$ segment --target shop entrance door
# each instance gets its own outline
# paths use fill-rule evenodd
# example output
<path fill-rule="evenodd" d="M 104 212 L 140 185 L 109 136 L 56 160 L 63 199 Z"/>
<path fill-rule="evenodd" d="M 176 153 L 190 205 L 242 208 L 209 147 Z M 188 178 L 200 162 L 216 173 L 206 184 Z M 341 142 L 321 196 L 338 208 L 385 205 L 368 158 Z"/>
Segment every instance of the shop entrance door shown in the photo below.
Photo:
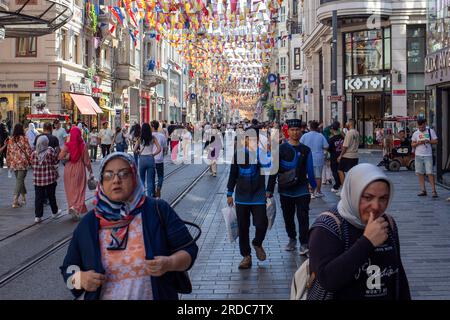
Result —
<path fill-rule="evenodd" d="M 382 94 L 376 93 L 367 94 L 355 95 L 353 100 L 355 105 L 353 107 L 355 111 L 357 125 L 357 129 L 360 134 L 360 147 L 370 147 L 376 143 L 375 134 L 375 129 L 382 123 L 383 111 L 384 109 L 382 103 Z"/>

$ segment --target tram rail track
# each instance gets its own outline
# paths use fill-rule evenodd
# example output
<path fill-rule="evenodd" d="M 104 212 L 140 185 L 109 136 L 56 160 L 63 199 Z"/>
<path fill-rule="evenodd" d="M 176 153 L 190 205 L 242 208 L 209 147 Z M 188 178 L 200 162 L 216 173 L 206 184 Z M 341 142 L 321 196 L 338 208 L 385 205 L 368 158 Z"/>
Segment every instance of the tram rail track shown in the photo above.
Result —
<path fill-rule="evenodd" d="M 54 218 L 50 216 L 45 218 L 39 223 L 34 223 L 26 226 L 8 235 L 3 237 L 4 238 L 0 238 L 0 243 L 1 243 L 20 234 L 25 231 L 38 226 L 43 222 L 48 221 L 56 221 L 63 217 L 68 215 L 68 209 L 63 209 L 61 214 L 58 217 Z M 179 166 L 165 175 L 163 180 L 165 180 L 172 176 L 176 173 L 180 171 L 188 165 L 182 164 L 184 165 Z M 92 200 L 95 196 L 96 195 L 93 195 L 88 198 L 84 201 L 87 203 Z"/>
<path fill-rule="evenodd" d="M 12 281 L 19 277 L 34 266 L 38 264 L 54 254 L 70 242 L 72 238 L 72 234 L 69 235 L 60 240 L 55 242 L 51 245 L 37 254 L 28 259 L 10 271 L 1 276 L 0 281 L 0 288 L 1 288 Z M 181 201 L 189 192 L 206 174 L 210 170 L 207 168 L 201 172 L 189 185 L 180 192 L 170 204 L 172 207 L 176 207 Z M 175 174 L 173 170 L 171 173 Z M 188 230 L 190 229 L 188 226 Z"/>

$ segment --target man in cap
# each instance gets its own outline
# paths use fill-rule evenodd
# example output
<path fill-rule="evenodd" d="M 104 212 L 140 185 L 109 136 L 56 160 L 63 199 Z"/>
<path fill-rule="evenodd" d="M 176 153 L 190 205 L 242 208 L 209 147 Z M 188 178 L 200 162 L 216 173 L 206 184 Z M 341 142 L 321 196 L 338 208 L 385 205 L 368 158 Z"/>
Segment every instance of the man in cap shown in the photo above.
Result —
<path fill-rule="evenodd" d="M 311 196 L 309 192 L 308 183 L 315 189 L 317 185 L 314 175 L 313 161 L 311 149 L 300 142 L 302 121 L 295 119 L 287 120 L 289 140 L 281 145 L 279 149 L 279 170 L 277 175 L 270 176 L 268 184 L 268 192 L 273 193 L 275 185 L 278 179 L 278 187 L 285 225 L 289 240 L 285 249 L 293 252 L 296 248 L 296 239 L 295 216 L 297 216 L 299 227 L 300 254 L 305 255 L 308 251 L 309 209 L 309 204 L 311 200 Z"/>

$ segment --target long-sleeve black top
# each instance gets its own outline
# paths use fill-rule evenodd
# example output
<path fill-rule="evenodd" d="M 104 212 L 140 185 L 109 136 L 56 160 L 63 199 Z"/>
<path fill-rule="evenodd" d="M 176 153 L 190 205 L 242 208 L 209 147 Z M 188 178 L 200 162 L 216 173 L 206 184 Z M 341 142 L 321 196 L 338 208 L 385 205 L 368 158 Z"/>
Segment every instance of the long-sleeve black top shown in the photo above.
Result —
<path fill-rule="evenodd" d="M 321 215 L 311 228 L 309 241 L 310 255 L 310 270 L 315 273 L 318 283 L 324 290 L 333 294 L 333 299 L 340 300 L 358 300 L 363 299 L 378 300 L 392 300 L 396 299 L 405 300 L 411 299 L 408 281 L 401 261 L 397 227 L 394 222 L 394 228 L 389 230 L 389 239 L 382 245 L 376 248 L 363 234 L 364 230 L 355 227 L 343 219 L 340 231 L 343 236 L 339 235 L 339 230 L 335 221 L 332 217 Z M 381 274 L 380 285 L 377 286 L 373 276 L 375 271 Z"/>

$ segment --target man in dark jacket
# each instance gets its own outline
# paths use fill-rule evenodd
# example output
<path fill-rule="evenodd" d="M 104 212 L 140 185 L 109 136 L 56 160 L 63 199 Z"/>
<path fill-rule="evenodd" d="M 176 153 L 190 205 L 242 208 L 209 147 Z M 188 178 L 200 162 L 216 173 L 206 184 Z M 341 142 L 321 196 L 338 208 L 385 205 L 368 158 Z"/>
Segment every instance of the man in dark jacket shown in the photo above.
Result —
<path fill-rule="evenodd" d="M 331 126 L 331 136 L 329 140 L 330 164 L 331 169 L 335 183 L 331 190 L 331 191 L 335 193 L 339 192 L 341 186 L 341 182 L 339 177 L 338 170 L 339 164 L 337 160 L 341 153 L 344 140 L 344 136 L 340 133 L 340 123 L 336 120 Z"/>
<path fill-rule="evenodd" d="M 281 205 L 287 233 L 289 237 L 289 241 L 285 249 L 293 252 L 296 248 L 296 243 L 295 216 L 297 216 L 299 226 L 300 254 L 305 255 L 308 251 L 309 210 L 309 205 L 311 198 L 308 188 L 308 181 L 312 188 L 316 188 L 316 183 L 314 173 L 312 154 L 310 148 L 299 142 L 301 135 L 301 121 L 297 119 L 287 120 L 289 134 L 289 138 L 288 142 L 282 144 L 279 149 L 279 168 L 278 175 L 270 176 L 268 184 L 268 192 L 273 193 L 274 187 L 278 177 L 278 181 Z"/>
<path fill-rule="evenodd" d="M 247 269 L 251 268 L 252 263 L 250 243 L 249 239 L 250 215 L 253 215 L 253 224 L 256 229 L 255 237 L 252 242 L 258 260 L 263 261 L 266 259 L 266 254 L 262 246 L 268 227 L 268 220 L 266 212 L 266 197 L 272 197 L 272 194 L 266 193 L 265 176 L 261 174 L 261 169 L 264 165 L 260 161 L 258 155 L 258 142 L 255 144 L 249 143 L 249 138 L 237 136 L 240 142 L 237 145 L 237 150 L 234 156 L 234 160 L 231 166 L 227 187 L 227 202 L 229 206 L 233 206 L 233 194 L 236 188 L 235 196 L 236 210 L 239 232 L 239 242 L 240 252 L 243 257 L 238 269 Z M 243 148 L 245 156 L 241 164 L 237 153 L 242 151 Z M 251 161 L 251 159 L 256 159 L 256 161 Z"/>
<path fill-rule="evenodd" d="M 39 137 L 43 135 L 46 135 L 49 141 L 49 147 L 50 147 L 54 148 L 58 155 L 60 150 L 59 142 L 58 138 L 56 136 L 52 135 L 52 132 L 53 128 L 51 123 L 47 122 L 48 123 L 44 123 L 43 129 L 43 133 L 36 136 L 34 143 L 33 141 L 34 147 L 36 147 L 36 144 Z"/>

